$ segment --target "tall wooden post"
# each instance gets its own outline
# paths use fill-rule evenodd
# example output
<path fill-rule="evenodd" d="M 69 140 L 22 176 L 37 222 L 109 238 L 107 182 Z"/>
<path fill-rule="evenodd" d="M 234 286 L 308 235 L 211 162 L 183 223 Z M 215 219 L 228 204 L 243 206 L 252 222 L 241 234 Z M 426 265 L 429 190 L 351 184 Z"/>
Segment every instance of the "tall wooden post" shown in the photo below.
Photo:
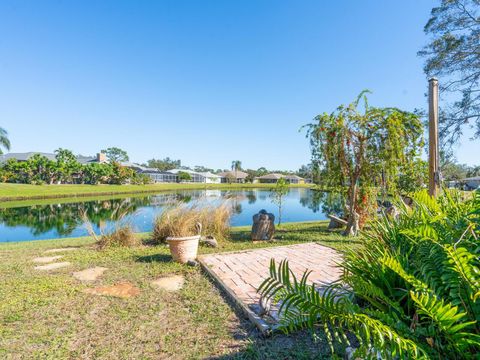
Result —
<path fill-rule="evenodd" d="M 440 187 L 439 158 L 438 129 L 438 80 L 432 77 L 429 81 L 429 191 L 430 195 L 435 197 L 438 195 Z"/>

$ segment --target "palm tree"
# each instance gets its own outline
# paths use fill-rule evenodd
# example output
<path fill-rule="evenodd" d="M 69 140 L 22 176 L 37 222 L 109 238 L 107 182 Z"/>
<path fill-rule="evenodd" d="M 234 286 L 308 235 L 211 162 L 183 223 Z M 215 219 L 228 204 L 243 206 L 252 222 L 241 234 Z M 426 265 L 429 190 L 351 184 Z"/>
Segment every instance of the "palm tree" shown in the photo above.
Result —
<path fill-rule="evenodd" d="M 232 171 L 235 171 L 235 182 L 237 182 L 237 171 L 240 170 L 241 170 L 242 162 L 239 160 L 235 160 L 233 161 L 232 162 L 232 166 L 231 164 Z"/>
<path fill-rule="evenodd" d="M 4 129 L 0 127 L 0 154 L 3 154 L 2 147 L 6 149 L 6 150 L 10 150 L 10 142 L 8 138 L 8 132 Z"/>

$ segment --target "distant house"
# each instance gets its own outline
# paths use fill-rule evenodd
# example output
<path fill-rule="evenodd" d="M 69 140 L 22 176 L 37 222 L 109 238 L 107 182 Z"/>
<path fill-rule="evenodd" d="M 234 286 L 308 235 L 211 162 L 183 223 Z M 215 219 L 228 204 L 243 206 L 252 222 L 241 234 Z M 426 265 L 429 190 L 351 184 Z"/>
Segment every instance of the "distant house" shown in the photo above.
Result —
<path fill-rule="evenodd" d="M 285 175 L 284 177 L 287 182 L 291 184 L 303 184 L 305 183 L 305 179 L 296 175 Z"/>
<path fill-rule="evenodd" d="M 178 182 L 178 175 L 170 172 L 162 171 L 161 171 L 157 169 L 147 168 L 138 172 L 140 173 L 149 176 L 154 183 L 173 183 Z"/>
<path fill-rule="evenodd" d="M 205 178 L 205 183 L 220 183 L 221 181 L 221 177 L 218 175 L 214 174 L 210 172 L 200 172 L 202 173 L 198 173 Z"/>
<path fill-rule="evenodd" d="M 218 175 L 208 172 L 196 172 L 191 170 L 185 169 L 172 169 L 174 170 L 169 170 L 169 172 L 178 176 L 178 173 L 183 172 L 190 174 L 191 178 L 192 179 L 188 182 L 199 183 L 220 183 L 222 178 Z"/>
<path fill-rule="evenodd" d="M 272 173 L 271 174 L 267 174 L 256 178 L 256 180 L 260 183 L 277 183 L 279 179 L 280 179 L 284 176 L 282 174 Z"/>
<path fill-rule="evenodd" d="M 472 177 L 463 179 L 459 181 L 461 183 L 465 185 L 465 189 L 472 190 L 477 189 L 480 185 L 480 176 L 475 176 L 477 177 Z"/>
<path fill-rule="evenodd" d="M 248 173 L 238 170 L 236 171 L 230 171 L 222 172 L 217 175 L 221 177 L 221 182 L 224 183 L 245 183 L 248 176 Z"/>
<path fill-rule="evenodd" d="M 157 169 L 149 168 L 138 168 L 138 172 L 147 175 L 151 178 L 153 182 L 158 183 L 174 183 L 180 181 L 178 174 L 182 172 L 190 174 L 191 178 L 188 182 L 195 183 L 221 183 L 221 177 L 215 174 L 208 172 L 196 172 L 191 170 L 185 169 L 174 169 L 167 171 L 161 171 Z M 137 164 L 134 164 L 130 167 L 133 167 Z"/>
<path fill-rule="evenodd" d="M 56 154 L 52 153 L 36 152 L 27 152 L 23 153 L 11 153 L 0 155 L 0 163 L 3 163 L 11 159 L 14 159 L 20 162 L 27 161 L 35 155 L 38 154 L 47 158 L 48 159 L 53 161 L 56 160 Z M 95 156 L 85 156 L 81 155 L 75 156 L 78 162 L 83 165 L 90 163 L 104 163 L 108 162 L 105 153 L 99 153 Z"/>
<path fill-rule="evenodd" d="M 288 183 L 293 184 L 301 184 L 306 183 L 304 179 L 296 175 L 285 175 L 276 173 L 273 173 L 265 175 L 256 178 L 256 182 L 263 183 L 276 183 L 282 178 L 284 178 Z"/>
<path fill-rule="evenodd" d="M 149 168 L 136 163 L 128 162 L 120 162 L 119 164 L 124 167 L 130 168 L 134 170 L 139 173 L 147 171 L 154 171 L 158 170 L 154 168 Z"/>

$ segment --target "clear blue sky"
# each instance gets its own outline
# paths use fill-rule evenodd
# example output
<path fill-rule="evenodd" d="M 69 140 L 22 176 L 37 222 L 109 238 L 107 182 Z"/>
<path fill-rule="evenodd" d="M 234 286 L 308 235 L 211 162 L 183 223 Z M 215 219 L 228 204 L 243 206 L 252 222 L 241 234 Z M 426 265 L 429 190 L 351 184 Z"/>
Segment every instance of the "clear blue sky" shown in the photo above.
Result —
<path fill-rule="evenodd" d="M 415 53 L 428 41 L 422 30 L 436 1 L 425 0 L 391 1 L 281 1 L 275 0 L 159 1 L 36 1 L 3 0 L 0 5 L 0 125 L 9 131 L 13 151 L 52 151 L 59 147 L 72 149 L 76 153 L 91 155 L 108 146 L 118 146 L 127 150 L 132 161 L 143 162 L 150 158 L 177 157 L 186 165 L 203 165 L 214 168 L 228 168 L 232 160 L 239 159 L 248 168 L 295 169 L 310 160 L 308 142 L 298 129 L 319 113 L 332 111 L 339 104 L 351 101 L 364 87 L 372 90 L 371 104 L 381 106 L 395 106 L 408 110 L 425 107 L 427 82 L 422 71 L 422 61 Z M 471 164 L 478 162 L 480 143 L 464 140 L 457 153 L 458 161 Z"/>

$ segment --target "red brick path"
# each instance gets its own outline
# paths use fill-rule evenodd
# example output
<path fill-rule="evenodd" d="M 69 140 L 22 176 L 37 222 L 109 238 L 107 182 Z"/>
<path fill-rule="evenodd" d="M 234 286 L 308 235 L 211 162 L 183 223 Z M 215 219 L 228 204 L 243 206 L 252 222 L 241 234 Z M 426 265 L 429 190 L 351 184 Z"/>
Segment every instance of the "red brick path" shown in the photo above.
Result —
<path fill-rule="evenodd" d="M 306 270 L 313 270 L 309 277 L 310 283 L 327 283 L 337 280 L 341 274 L 341 270 L 334 265 L 341 261 L 341 255 L 333 249 L 314 243 L 307 243 L 288 246 L 283 246 L 232 253 L 207 255 L 200 258 L 203 264 L 209 267 L 234 294 L 247 306 L 258 303 L 259 297 L 256 291 L 264 279 L 268 276 L 270 260 L 273 258 L 278 262 L 286 258 L 289 262 L 290 268 L 299 279 Z"/>

